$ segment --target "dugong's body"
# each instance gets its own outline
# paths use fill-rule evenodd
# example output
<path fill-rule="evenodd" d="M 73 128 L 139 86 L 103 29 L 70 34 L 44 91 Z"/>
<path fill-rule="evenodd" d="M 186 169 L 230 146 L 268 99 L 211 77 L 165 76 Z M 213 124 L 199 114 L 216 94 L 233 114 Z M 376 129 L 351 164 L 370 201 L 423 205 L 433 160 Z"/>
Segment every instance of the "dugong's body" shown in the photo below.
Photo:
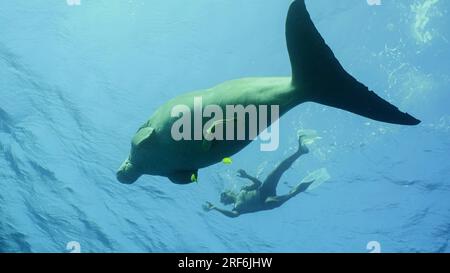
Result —
<path fill-rule="evenodd" d="M 188 93 L 171 100 L 159 108 L 149 120 L 138 131 L 132 142 L 132 149 L 130 157 L 122 165 L 121 170 L 134 166 L 140 166 L 137 174 L 145 174 L 166 176 L 176 183 L 190 183 L 192 174 L 196 173 L 198 169 L 214 164 L 238 152 L 251 142 L 251 140 L 218 141 L 214 140 L 212 145 L 205 149 L 205 140 L 177 141 L 173 139 L 171 130 L 174 123 L 178 118 L 170 116 L 172 109 L 178 105 L 185 105 L 193 109 L 194 98 L 202 98 L 203 105 L 219 105 L 225 114 L 227 105 L 256 105 L 279 105 L 280 116 L 288 111 L 299 103 L 300 97 L 291 84 L 291 78 L 246 78 L 227 82 L 210 89 Z M 140 134 L 143 130 L 151 133 L 143 137 L 149 140 L 140 142 Z"/>
<path fill-rule="evenodd" d="M 415 125 L 421 122 L 408 114 L 400 112 L 397 108 L 379 97 L 365 86 L 357 81 L 343 69 L 312 23 L 303 0 L 298 0 L 293 2 L 290 8 L 286 25 L 286 34 L 293 75 L 285 78 L 248 78 L 230 81 L 209 89 L 184 94 L 173 99 L 161 106 L 137 132 L 132 141 L 131 153 L 116 173 L 120 182 L 128 184 L 134 183 L 142 174 L 166 176 L 174 183 L 185 184 L 193 182 L 198 170 L 216 163 L 238 152 L 251 142 L 251 140 L 175 140 L 172 133 L 172 128 L 178 117 L 172 117 L 172 110 L 178 105 L 185 105 L 194 112 L 194 98 L 201 98 L 204 106 L 217 104 L 225 114 L 227 105 L 257 106 L 266 105 L 278 105 L 280 116 L 301 103 L 311 101 L 346 110 L 379 121 L 407 125 Z M 258 128 L 259 133 L 266 128 Z M 248 120 L 244 121 L 248 128 Z"/>

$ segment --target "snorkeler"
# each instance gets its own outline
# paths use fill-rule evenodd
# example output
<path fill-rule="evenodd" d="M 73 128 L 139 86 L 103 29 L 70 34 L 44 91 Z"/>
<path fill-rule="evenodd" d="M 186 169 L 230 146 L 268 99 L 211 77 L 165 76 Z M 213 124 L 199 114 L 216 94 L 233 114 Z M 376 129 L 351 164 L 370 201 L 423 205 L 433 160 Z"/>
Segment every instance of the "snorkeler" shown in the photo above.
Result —
<path fill-rule="evenodd" d="M 278 165 L 268 176 L 264 182 L 248 174 L 243 170 L 238 170 L 238 177 L 249 179 L 253 185 L 242 187 L 239 193 L 237 193 L 230 191 L 226 191 L 221 194 L 220 202 L 226 205 L 234 204 L 234 207 L 231 211 L 219 208 L 208 202 L 203 206 L 205 211 L 215 210 L 229 217 L 235 218 L 242 214 L 251 213 L 259 211 L 270 210 L 279 207 L 298 194 L 307 190 L 315 181 L 315 180 L 300 183 L 296 186 L 286 195 L 277 196 L 276 189 L 281 177 L 292 165 L 300 156 L 307 154 L 309 150 L 305 144 L 305 136 L 299 136 L 299 146 L 297 151 Z"/>

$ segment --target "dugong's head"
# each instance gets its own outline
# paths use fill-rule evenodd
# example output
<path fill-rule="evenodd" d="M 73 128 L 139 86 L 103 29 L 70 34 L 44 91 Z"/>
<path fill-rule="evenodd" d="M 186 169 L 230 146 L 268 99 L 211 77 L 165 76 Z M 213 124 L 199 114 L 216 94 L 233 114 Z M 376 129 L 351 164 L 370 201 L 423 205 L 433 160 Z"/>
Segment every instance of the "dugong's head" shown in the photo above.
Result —
<path fill-rule="evenodd" d="M 122 183 L 125 184 L 131 184 L 135 182 L 142 174 L 141 174 L 136 166 L 128 159 L 126 159 L 122 164 L 118 170 L 116 174 L 117 180 Z"/>
<path fill-rule="evenodd" d="M 144 168 L 144 166 L 148 165 L 150 157 L 149 159 L 148 155 L 151 155 L 152 145 L 151 139 L 154 132 L 154 130 L 152 127 L 148 127 L 142 126 L 133 138 L 131 144 L 131 152 L 129 157 L 125 160 L 117 171 L 116 176 L 119 181 L 124 184 L 131 184 L 135 182 L 143 173 L 149 173 L 148 166 Z"/>

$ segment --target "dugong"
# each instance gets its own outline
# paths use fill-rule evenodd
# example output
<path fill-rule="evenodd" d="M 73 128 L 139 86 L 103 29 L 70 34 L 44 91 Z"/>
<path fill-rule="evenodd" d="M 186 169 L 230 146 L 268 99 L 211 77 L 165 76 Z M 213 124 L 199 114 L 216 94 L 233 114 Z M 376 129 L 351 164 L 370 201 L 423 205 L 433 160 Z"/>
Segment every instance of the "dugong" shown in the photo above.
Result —
<path fill-rule="evenodd" d="M 306 8 L 305 0 L 296 0 L 290 6 L 286 23 L 286 37 L 292 72 L 292 77 L 246 78 L 229 81 L 208 89 L 180 95 L 159 107 L 149 120 L 139 128 L 131 142 L 131 152 L 117 172 L 117 179 L 124 184 L 133 184 L 142 174 L 168 177 L 175 184 L 188 184 L 197 180 L 198 170 L 217 163 L 241 150 L 253 140 L 203 140 L 173 139 L 172 128 L 179 118 L 171 112 L 178 105 L 183 105 L 194 112 L 194 98 L 201 98 L 203 105 L 216 105 L 226 112 L 226 105 L 258 106 L 265 105 L 279 105 L 279 117 L 303 102 L 314 102 L 348 111 L 378 121 L 402 125 L 418 125 L 420 121 L 407 113 L 402 112 L 396 107 L 381 98 L 346 72 L 327 45 L 314 25 Z M 257 129 L 259 133 L 271 124 L 267 124 Z M 245 119 L 243 124 L 248 125 L 249 120 Z M 218 124 L 213 122 L 211 129 Z"/>

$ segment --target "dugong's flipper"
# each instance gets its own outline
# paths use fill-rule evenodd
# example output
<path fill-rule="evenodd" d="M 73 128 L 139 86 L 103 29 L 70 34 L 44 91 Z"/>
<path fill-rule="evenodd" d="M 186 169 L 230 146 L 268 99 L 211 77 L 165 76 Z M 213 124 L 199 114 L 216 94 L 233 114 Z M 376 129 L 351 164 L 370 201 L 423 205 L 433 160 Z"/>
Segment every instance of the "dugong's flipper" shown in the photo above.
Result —
<path fill-rule="evenodd" d="M 293 80 L 293 84 L 299 88 L 307 100 L 338 108 L 379 121 L 390 123 L 406 125 L 416 125 L 421 122 L 408 114 L 402 112 L 396 107 L 381 98 L 346 72 L 334 55 L 332 51 L 327 45 L 314 25 L 306 9 L 305 0 L 297 0 L 292 3 L 289 11 L 286 26 L 286 31 L 287 43 L 292 66 Z"/>
<path fill-rule="evenodd" d="M 178 184 L 190 184 L 196 182 L 197 182 L 198 176 L 198 170 L 193 170 L 191 171 L 178 171 L 171 174 L 167 176 L 173 183 Z"/>

